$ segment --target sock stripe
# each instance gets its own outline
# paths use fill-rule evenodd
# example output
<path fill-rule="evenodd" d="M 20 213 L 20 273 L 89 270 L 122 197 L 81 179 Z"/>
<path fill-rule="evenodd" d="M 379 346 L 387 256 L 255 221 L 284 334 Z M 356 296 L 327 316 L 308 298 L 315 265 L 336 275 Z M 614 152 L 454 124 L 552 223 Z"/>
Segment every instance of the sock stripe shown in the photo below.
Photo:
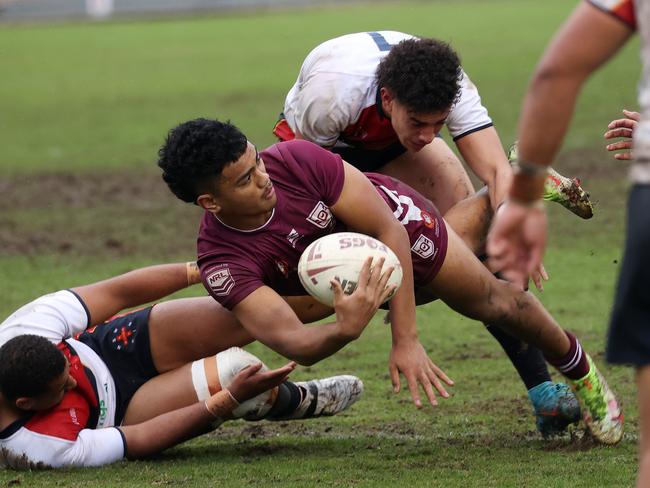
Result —
<path fill-rule="evenodd" d="M 565 372 L 569 371 L 577 366 L 582 359 L 583 353 L 580 343 L 576 340 L 576 349 L 574 354 L 572 358 L 569 362 L 562 365 L 557 366 L 561 372 Z"/>

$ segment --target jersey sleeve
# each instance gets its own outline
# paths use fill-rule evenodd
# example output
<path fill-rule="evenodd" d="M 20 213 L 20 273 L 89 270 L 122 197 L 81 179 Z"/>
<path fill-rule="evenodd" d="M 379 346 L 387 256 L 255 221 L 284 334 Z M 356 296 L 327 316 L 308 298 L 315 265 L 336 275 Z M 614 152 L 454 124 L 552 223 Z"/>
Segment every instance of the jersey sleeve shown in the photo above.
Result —
<path fill-rule="evenodd" d="M 482 105 L 480 96 L 477 88 L 463 70 L 461 82 L 461 93 L 459 99 L 450 112 L 447 121 L 447 127 L 454 141 L 479 130 L 492 126 L 492 121 L 488 114 L 487 109 Z"/>
<path fill-rule="evenodd" d="M 24 469 L 99 466 L 115 462 L 123 458 L 126 452 L 125 443 L 123 435 L 116 427 L 98 429 L 81 429 L 75 439 L 69 439 L 35 432 L 22 428 L 1 443 L 3 454 L 7 465 L 15 469 Z"/>
<path fill-rule="evenodd" d="M 295 140 L 275 145 L 286 165 L 292 166 L 291 170 L 295 176 L 299 178 L 301 184 L 307 187 L 323 201 L 328 207 L 334 205 L 339 199 L 343 186 L 345 177 L 343 161 L 340 156 L 307 141 Z"/>
<path fill-rule="evenodd" d="M 57 292 L 43 296 L 23 306 L 6 319 L 0 326 L 0 344 L 3 344 L 12 338 L 22 334 L 32 334 L 42 336 L 55 343 L 59 342 L 85 330 L 89 326 L 90 317 L 86 307 L 80 297 L 70 290 L 62 290 Z"/>
<path fill-rule="evenodd" d="M 637 23 L 635 11 L 634 0 L 586 0 L 595 7 L 611 15 L 626 24 L 632 29 L 636 30 L 637 26 Z"/>
<path fill-rule="evenodd" d="M 208 293 L 224 307 L 231 310 L 241 301 L 254 291 L 264 285 L 262 274 L 254 263 L 245 264 L 239 256 L 232 259 L 220 257 L 199 260 L 202 281 Z"/>

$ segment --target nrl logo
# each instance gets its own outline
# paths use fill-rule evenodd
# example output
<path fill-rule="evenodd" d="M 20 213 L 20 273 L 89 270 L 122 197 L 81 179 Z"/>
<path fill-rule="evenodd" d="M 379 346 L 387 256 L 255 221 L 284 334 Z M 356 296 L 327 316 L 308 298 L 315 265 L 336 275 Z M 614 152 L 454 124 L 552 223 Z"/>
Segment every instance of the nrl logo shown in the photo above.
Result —
<path fill-rule="evenodd" d="M 218 268 L 209 273 L 206 278 L 206 282 L 215 295 L 220 296 L 227 296 L 233 288 L 235 281 L 231 274 L 227 264 L 226 266 Z"/>

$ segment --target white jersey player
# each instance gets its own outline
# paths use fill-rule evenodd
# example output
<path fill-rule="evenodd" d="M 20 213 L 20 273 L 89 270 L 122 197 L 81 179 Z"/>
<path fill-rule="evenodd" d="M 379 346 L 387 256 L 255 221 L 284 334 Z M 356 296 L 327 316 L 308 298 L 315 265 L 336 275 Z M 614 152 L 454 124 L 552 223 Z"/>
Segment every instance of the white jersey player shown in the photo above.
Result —
<path fill-rule="evenodd" d="M 331 149 L 363 171 L 377 171 L 404 181 L 434 202 L 443 214 L 456 203 L 474 193 L 469 177 L 458 159 L 438 134 L 445 124 L 463 157 L 476 175 L 487 185 L 492 209 L 503 200 L 505 188 L 511 177 L 510 166 L 488 112 L 482 105 L 478 90 L 461 67 L 456 53 L 445 43 L 432 39 L 419 39 L 407 34 L 391 31 L 377 31 L 345 35 L 320 44 L 305 59 L 296 82 L 286 97 L 283 115 L 273 131 L 282 140 L 302 138 Z M 557 201 L 584 218 L 592 217 L 592 209 L 587 196 L 574 181 L 555 174 L 548 181 L 548 199 Z"/>
<path fill-rule="evenodd" d="M 362 390 L 362 383 L 354 376 L 342 376 L 302 383 L 285 381 L 295 362 L 268 372 L 255 357 L 236 347 L 253 341 L 231 314 L 207 297 L 169 301 L 109 318 L 118 311 L 160 298 L 200 280 L 194 263 L 155 266 L 138 270 L 101 282 L 43 296 L 22 307 L 0 324 L 0 465 L 16 468 L 26 468 L 103 465 L 125 457 L 136 458 L 150 455 L 217 426 L 226 418 L 269 419 L 273 420 L 303 418 L 334 414 L 356 401 Z"/>

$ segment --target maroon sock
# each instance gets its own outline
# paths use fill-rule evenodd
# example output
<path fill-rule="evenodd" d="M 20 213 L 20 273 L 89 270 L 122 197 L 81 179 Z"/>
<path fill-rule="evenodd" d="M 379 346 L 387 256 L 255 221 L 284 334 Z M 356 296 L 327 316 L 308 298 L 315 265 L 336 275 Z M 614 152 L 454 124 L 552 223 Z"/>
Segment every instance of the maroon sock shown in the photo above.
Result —
<path fill-rule="evenodd" d="M 569 350 L 565 356 L 560 358 L 554 359 L 546 358 L 548 362 L 559 370 L 562 374 L 570 379 L 575 380 L 582 378 L 588 374 L 589 370 L 589 365 L 586 354 L 583 350 L 577 338 L 572 333 L 565 331 L 566 334 L 570 342 L 570 346 Z"/>

